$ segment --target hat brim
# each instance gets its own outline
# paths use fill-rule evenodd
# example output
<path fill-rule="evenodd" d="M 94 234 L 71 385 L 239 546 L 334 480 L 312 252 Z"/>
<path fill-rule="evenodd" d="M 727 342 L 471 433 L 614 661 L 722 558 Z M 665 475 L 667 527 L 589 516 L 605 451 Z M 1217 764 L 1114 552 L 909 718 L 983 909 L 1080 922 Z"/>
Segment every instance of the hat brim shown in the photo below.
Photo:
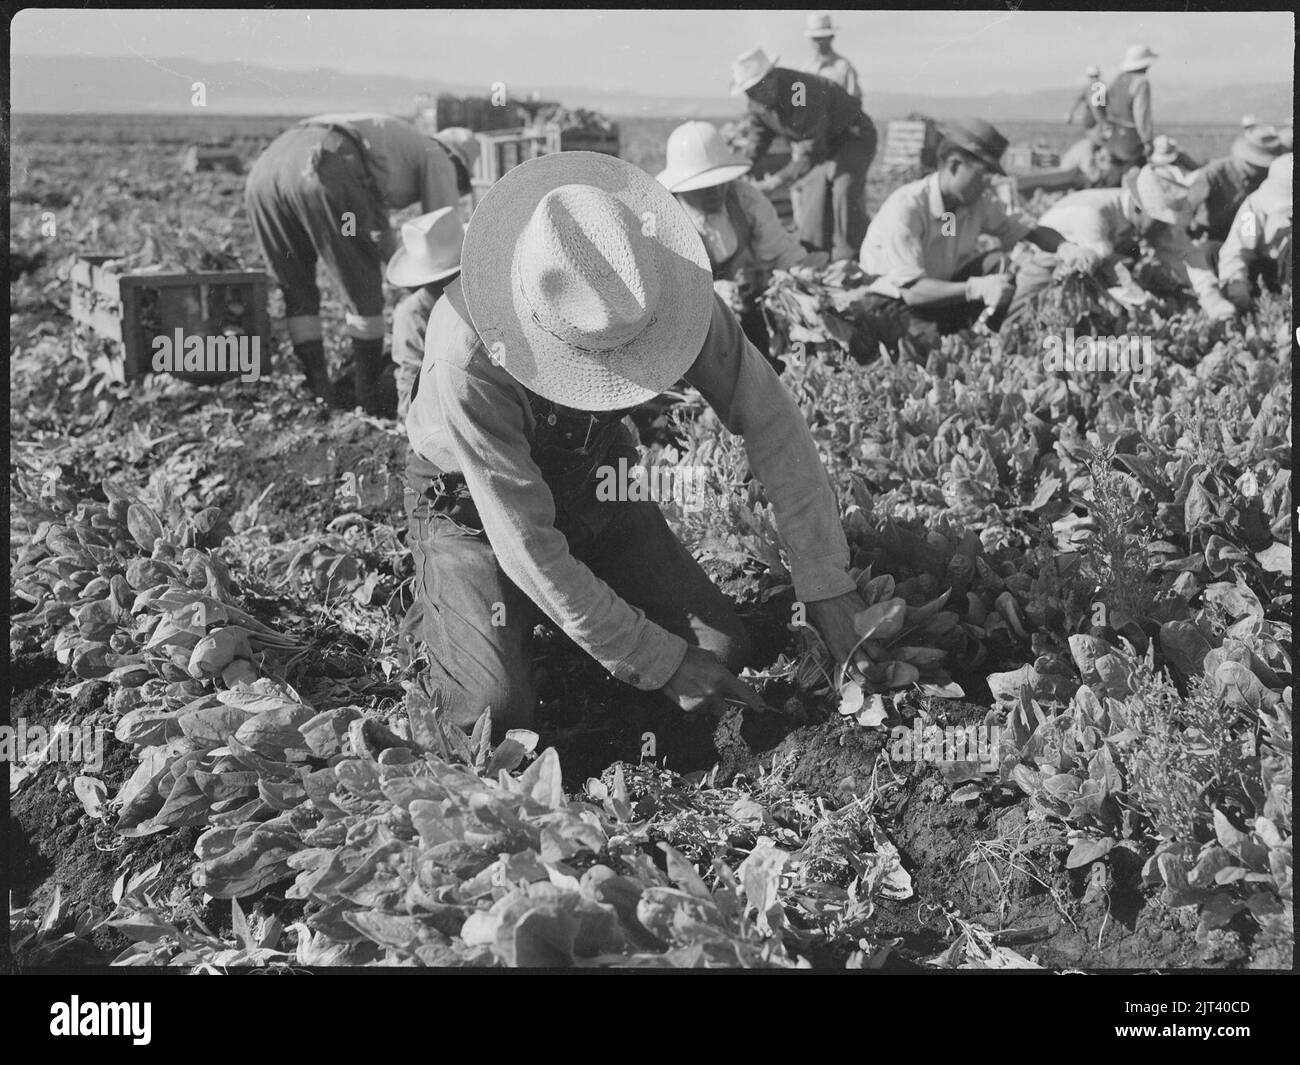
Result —
<path fill-rule="evenodd" d="M 1150 65 L 1158 56 L 1153 54 L 1144 59 L 1123 63 L 1121 67 L 1121 71 L 1126 72 L 1139 72 L 1147 69 Z"/>
<path fill-rule="evenodd" d="M 655 397 L 679 379 L 697 358 L 710 328 L 713 305 L 712 276 L 703 242 L 682 208 L 664 186 L 631 163 L 601 154 L 575 151 L 540 156 L 514 167 L 493 185 L 470 219 L 462 253 L 462 286 L 468 311 L 485 349 L 524 387 L 558 404 L 591 412 L 631 408 Z M 595 358 L 543 330 L 515 283 L 519 243 L 538 204 L 549 192 L 571 183 L 594 186 L 618 198 L 643 225 L 631 237 L 650 241 L 660 280 L 660 299 L 648 326 L 629 343 Z"/>
<path fill-rule="evenodd" d="M 1182 214 L 1163 205 L 1154 208 L 1145 202 L 1138 189 L 1138 180 L 1142 168 L 1133 168 L 1126 172 L 1123 178 L 1123 187 L 1128 190 L 1137 207 L 1149 218 L 1155 221 L 1170 225 L 1179 225 L 1188 220 Z"/>
<path fill-rule="evenodd" d="M 954 145 L 960 148 L 978 159 L 992 170 L 997 176 L 1007 176 L 999 158 L 992 157 L 985 149 L 959 130 L 939 126 L 939 133 Z"/>
<path fill-rule="evenodd" d="M 822 39 L 837 36 L 838 30 L 834 28 L 829 29 L 815 30 L 805 29 L 804 36 L 814 39 Z"/>
<path fill-rule="evenodd" d="M 1268 169 L 1281 152 L 1272 152 L 1260 145 L 1253 143 L 1246 137 L 1242 136 L 1235 139 L 1231 148 L 1231 154 L 1239 160 L 1262 169 Z"/>
<path fill-rule="evenodd" d="M 461 268 L 459 264 L 449 268 L 440 268 L 432 267 L 413 255 L 404 247 L 399 247 L 387 264 L 385 276 L 389 283 L 395 286 L 407 288 L 418 287 L 451 277 L 460 272 Z"/>
<path fill-rule="evenodd" d="M 722 165 L 692 175 L 683 175 L 665 170 L 659 174 L 657 180 L 672 193 L 695 191 L 726 184 L 737 179 L 752 171 L 752 163 Z"/>
<path fill-rule="evenodd" d="M 743 82 L 733 82 L 731 88 L 731 95 L 740 95 L 759 83 L 775 68 L 780 59 L 780 55 L 775 55 L 770 58 L 768 67 L 759 74 Z"/>

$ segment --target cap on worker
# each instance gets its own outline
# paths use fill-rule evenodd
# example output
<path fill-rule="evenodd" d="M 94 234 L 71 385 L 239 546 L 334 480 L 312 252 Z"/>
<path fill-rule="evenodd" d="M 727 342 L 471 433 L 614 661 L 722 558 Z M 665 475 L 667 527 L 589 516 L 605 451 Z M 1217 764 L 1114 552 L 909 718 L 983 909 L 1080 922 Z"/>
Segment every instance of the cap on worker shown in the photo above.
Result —
<path fill-rule="evenodd" d="M 806 21 L 805 36 L 816 39 L 834 37 L 838 29 L 833 26 L 831 15 L 825 12 L 809 14 Z"/>
<path fill-rule="evenodd" d="M 1090 64 L 1085 70 L 1085 74 L 1087 77 L 1095 79 L 1101 77 L 1101 72 L 1099 66 L 1095 64 Z"/>
<path fill-rule="evenodd" d="M 714 125 L 704 121 L 691 121 L 678 126 L 670 135 L 667 145 L 667 167 L 658 174 L 658 179 L 671 193 L 684 192 L 712 187 L 733 181 L 748 172 L 753 167 L 750 162 L 734 154 L 727 145 Z"/>
<path fill-rule="evenodd" d="M 1190 180 L 1174 167 L 1154 166 L 1149 164 L 1137 169 L 1131 169 L 1124 175 L 1123 184 L 1139 209 L 1154 220 L 1173 225 L 1185 223 L 1192 210 Z"/>
<path fill-rule="evenodd" d="M 480 145 L 476 133 L 465 127 L 449 127 L 436 132 L 432 137 L 460 159 L 468 174 L 472 175 L 480 152 Z"/>
<path fill-rule="evenodd" d="M 1001 164 L 1001 158 L 1008 145 L 1007 139 L 991 124 L 978 118 L 964 117 L 939 124 L 939 131 L 947 140 L 978 158 L 999 175 L 1005 174 Z"/>
<path fill-rule="evenodd" d="M 459 272 L 464 231 L 456 206 L 449 206 L 420 216 L 403 224 L 401 228 L 402 243 L 390 260 L 385 272 L 386 279 L 395 286 L 413 288 L 448 278 Z"/>
<path fill-rule="evenodd" d="M 469 221 L 463 254 L 462 292 L 474 326 L 491 357 L 526 388 L 560 405 L 591 411 L 609 411 L 633 407 L 657 395 L 677 381 L 698 357 L 710 327 L 715 303 L 708 254 L 692 223 L 666 188 L 635 165 L 603 154 L 574 151 L 543 155 L 513 167 L 489 190 Z"/>
<path fill-rule="evenodd" d="M 1130 45 L 1126 52 L 1120 69 L 1125 72 L 1133 72 L 1145 70 L 1158 55 L 1151 50 L 1149 46 L 1142 44 Z"/>
<path fill-rule="evenodd" d="M 1254 194 L 1257 203 L 1266 214 L 1291 213 L 1293 202 L 1293 154 L 1288 152 L 1274 159 L 1270 166 L 1267 177 Z"/>
<path fill-rule="evenodd" d="M 776 65 L 779 55 L 769 58 L 762 48 L 756 48 L 739 56 L 732 64 L 732 76 L 731 95 L 739 95 L 760 82 Z"/>

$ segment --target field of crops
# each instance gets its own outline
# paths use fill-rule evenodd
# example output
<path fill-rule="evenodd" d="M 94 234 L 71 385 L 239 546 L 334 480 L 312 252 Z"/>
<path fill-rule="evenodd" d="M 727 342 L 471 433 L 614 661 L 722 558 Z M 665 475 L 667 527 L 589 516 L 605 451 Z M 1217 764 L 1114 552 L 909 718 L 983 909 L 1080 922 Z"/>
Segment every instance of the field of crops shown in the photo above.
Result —
<path fill-rule="evenodd" d="M 852 271 L 783 276 L 768 297 L 776 332 L 791 350 L 783 377 L 807 417 L 838 495 L 867 611 L 860 629 L 874 663 L 865 686 L 843 688 L 798 613 L 767 505 L 739 446 L 693 393 L 641 420 L 647 463 L 708 466 L 712 504 L 698 513 L 664 509 L 711 576 L 737 602 L 755 643 L 746 676 L 781 713 L 698 720 L 618 683 L 550 628 L 538 640 L 539 727 L 494 745 L 486 720 L 469 736 L 445 727 L 414 650 L 397 638 L 413 579 L 400 488 L 406 445 L 400 427 L 305 401 L 272 295 L 278 349 L 259 383 L 198 387 L 163 380 L 123 388 L 69 318 L 67 270 L 75 254 L 139 251 L 166 266 L 258 264 L 236 174 L 181 174 L 176 155 L 192 140 L 232 138 L 247 159 L 283 126 L 274 119 L 78 121 L 15 119 L 11 198 L 11 717 L 57 734 L 86 726 L 106 733 L 100 767 L 44 761 L 39 750 L 10 766 L 11 951 L 21 968 L 103 961 L 207 970 L 243 965 L 560 965 L 928 968 L 1288 968 L 1292 965 L 1291 293 L 1230 326 L 1215 326 L 1174 295 L 1116 322 L 1071 286 L 1011 336 L 956 335 L 922 359 L 893 361 L 857 347 Z M 1152 337 L 1154 362 L 1146 376 L 1044 371 L 1042 337 L 1091 327 Z M 625 154 L 654 171 L 665 130 L 624 125 Z M 326 289 L 326 350 L 339 370 L 343 357 L 341 308 Z M 1210 130 L 1188 151 L 1219 152 L 1231 134 Z M 954 758 L 945 742 L 965 733 L 973 750 Z"/>

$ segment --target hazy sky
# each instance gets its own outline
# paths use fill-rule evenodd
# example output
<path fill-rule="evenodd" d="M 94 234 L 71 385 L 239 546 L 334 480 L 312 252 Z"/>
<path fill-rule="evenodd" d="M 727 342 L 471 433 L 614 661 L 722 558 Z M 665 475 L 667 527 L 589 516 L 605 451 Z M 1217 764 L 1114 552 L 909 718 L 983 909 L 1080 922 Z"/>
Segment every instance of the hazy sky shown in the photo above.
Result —
<path fill-rule="evenodd" d="M 353 73 L 391 73 L 467 84 L 501 82 L 524 89 L 540 84 L 612 87 L 644 94 L 698 96 L 725 91 L 729 61 L 736 54 L 758 44 L 800 64 L 810 53 L 802 31 L 804 11 L 421 10 L 417 11 L 79 10 L 22 10 L 12 22 L 12 51 L 16 54 L 175 57 L 235 60 L 295 70 L 330 67 Z M 853 11 L 834 14 L 842 31 L 835 45 L 857 65 L 867 92 L 895 89 L 939 94 L 1047 88 L 1076 83 L 1085 64 L 1097 61 L 1110 76 L 1129 42 L 1147 42 L 1162 56 L 1152 71 L 1171 83 L 1277 82 L 1289 78 L 1293 69 L 1294 19 L 1290 13 L 1019 12 Z"/>

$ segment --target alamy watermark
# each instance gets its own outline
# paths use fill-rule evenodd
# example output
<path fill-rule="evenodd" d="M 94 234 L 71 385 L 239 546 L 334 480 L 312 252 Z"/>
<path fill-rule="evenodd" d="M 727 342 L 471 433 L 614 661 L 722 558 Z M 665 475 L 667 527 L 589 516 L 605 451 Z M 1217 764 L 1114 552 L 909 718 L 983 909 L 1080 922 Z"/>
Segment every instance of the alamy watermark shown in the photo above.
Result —
<path fill-rule="evenodd" d="M 1056 372 L 1123 372 L 1145 378 L 1153 359 L 1151 337 L 1133 334 L 1120 336 L 1085 336 L 1076 337 L 1072 328 L 1066 328 L 1064 335 L 1052 335 L 1042 338 L 1045 369 Z"/>
<path fill-rule="evenodd" d="M 152 368 L 155 373 L 239 373 L 239 380 L 246 383 L 259 380 L 261 376 L 261 335 L 185 335 L 183 329 L 177 328 L 173 335 L 158 335 L 152 342 Z"/>
<path fill-rule="evenodd" d="M 70 725 L 62 722 L 50 730 L 41 725 L 29 725 L 25 718 L 19 717 L 10 724 L 0 726 L 0 760 L 29 766 L 45 762 L 78 763 L 95 773 L 103 767 L 104 730 L 93 728 L 89 725 Z"/>
<path fill-rule="evenodd" d="M 705 508 L 708 467 L 659 465 L 647 467 L 637 463 L 629 463 L 626 457 L 620 457 L 616 466 L 606 464 L 597 468 L 595 497 L 599 502 L 630 501 L 674 502 L 687 512 L 697 512 Z"/>

